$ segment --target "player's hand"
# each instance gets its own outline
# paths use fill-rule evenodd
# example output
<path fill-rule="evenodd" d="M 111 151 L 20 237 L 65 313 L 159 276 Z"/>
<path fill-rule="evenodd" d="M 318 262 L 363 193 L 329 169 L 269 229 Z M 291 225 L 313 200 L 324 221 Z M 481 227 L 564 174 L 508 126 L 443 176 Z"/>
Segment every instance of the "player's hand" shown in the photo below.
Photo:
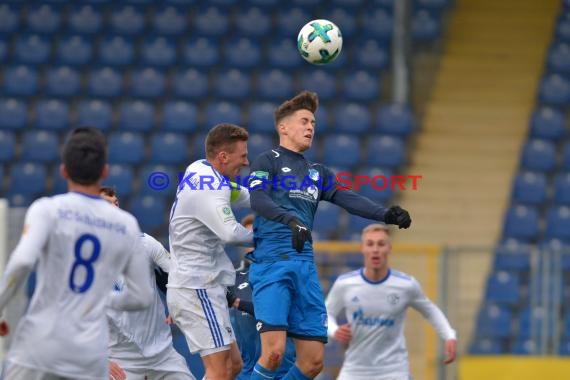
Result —
<path fill-rule="evenodd" d="M 312 242 L 311 231 L 304 225 L 296 219 L 293 219 L 288 225 L 292 232 L 292 248 L 296 250 L 300 254 L 303 250 L 305 242 L 308 241 Z"/>
<path fill-rule="evenodd" d="M 109 380 L 126 380 L 126 375 L 122 368 L 116 363 L 112 361 L 109 361 Z"/>
<path fill-rule="evenodd" d="M 170 325 L 174 324 L 174 320 L 171 315 L 168 315 L 165 319 L 165 323 L 168 325 Z"/>
<path fill-rule="evenodd" d="M 3 337 L 8 335 L 10 331 L 9 326 L 6 320 L 1 320 L 0 323 L 0 337 Z"/>
<path fill-rule="evenodd" d="M 399 229 L 406 229 L 410 227 L 412 219 L 407 211 L 399 206 L 393 206 L 389 208 L 384 217 L 384 222 L 387 224 L 398 225 Z"/>
<path fill-rule="evenodd" d="M 234 305 L 236 302 L 236 300 L 240 300 L 238 298 L 232 289 L 233 288 L 228 287 L 226 293 L 226 298 L 228 305 L 229 308 L 234 307 Z"/>
<path fill-rule="evenodd" d="M 348 323 L 342 325 L 336 330 L 334 334 L 334 338 L 339 342 L 342 343 L 347 344 L 352 340 L 351 325 Z"/>
<path fill-rule="evenodd" d="M 445 342 L 445 350 L 446 356 L 443 362 L 444 364 L 448 364 L 452 363 L 455 359 L 456 357 L 457 341 L 454 339 L 450 339 Z"/>

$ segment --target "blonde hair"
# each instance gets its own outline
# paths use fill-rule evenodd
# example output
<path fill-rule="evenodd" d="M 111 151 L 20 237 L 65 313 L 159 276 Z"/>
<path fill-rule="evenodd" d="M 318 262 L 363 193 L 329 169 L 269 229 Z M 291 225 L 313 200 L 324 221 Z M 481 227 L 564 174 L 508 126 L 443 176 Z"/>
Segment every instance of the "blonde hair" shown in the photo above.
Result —
<path fill-rule="evenodd" d="M 362 230 L 361 237 L 363 237 L 366 233 L 380 231 L 384 231 L 389 237 L 391 233 L 389 226 L 385 224 L 381 223 L 375 223 L 369 225 Z"/>

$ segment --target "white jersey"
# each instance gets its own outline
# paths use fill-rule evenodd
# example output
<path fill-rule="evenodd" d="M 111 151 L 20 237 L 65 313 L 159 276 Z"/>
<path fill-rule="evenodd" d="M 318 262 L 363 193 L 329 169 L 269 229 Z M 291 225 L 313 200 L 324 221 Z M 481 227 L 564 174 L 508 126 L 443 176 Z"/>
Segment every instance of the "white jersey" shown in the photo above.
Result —
<path fill-rule="evenodd" d="M 371 282 L 363 276 L 363 268 L 340 276 L 333 285 L 328 295 L 326 302 L 328 317 L 328 334 L 332 339 L 338 327 L 336 318 L 344 308 L 347 321 L 351 324 L 352 339 L 349 344 L 339 377 L 343 379 L 381 379 L 408 378 L 409 374 L 408 356 L 404 334 L 404 325 L 406 309 L 412 307 L 422 314 L 435 328 L 439 336 L 445 340 L 456 338 L 456 334 L 440 309 L 425 296 L 420 285 L 412 276 L 391 269 L 386 279 L 376 282 Z"/>
<path fill-rule="evenodd" d="M 108 371 L 107 347 L 108 341 L 106 312 L 107 306 L 134 310 L 148 306 L 152 291 L 145 276 L 146 260 L 141 255 L 137 255 L 140 232 L 138 224 L 133 216 L 98 197 L 74 192 L 37 200 L 28 208 L 22 237 L 9 259 L 5 273 L 0 282 L 0 311 L 4 308 L 37 262 L 37 277 L 36 288 L 27 311 L 18 323 L 7 358 L 10 363 L 65 377 L 77 379 L 106 379 Z M 110 301 L 109 287 L 120 274 L 124 274 L 129 295 L 123 299 Z"/>
<path fill-rule="evenodd" d="M 239 207 L 249 207 L 249 193 L 246 188 L 242 188 L 237 199 L 230 203 L 231 190 L 228 182 L 205 160 L 199 160 L 189 165 L 181 182 L 171 212 L 169 230 L 171 261 L 171 270 L 168 281 L 168 288 L 204 289 L 220 285 L 231 286 L 235 281 L 235 271 L 231 261 L 223 249 L 225 244 L 253 246 L 253 233 L 237 222 L 229 204 Z"/>
<path fill-rule="evenodd" d="M 147 260 L 147 265 L 145 277 L 154 291 L 152 304 L 149 308 L 138 311 L 129 311 L 123 312 L 111 309 L 106 310 L 109 321 L 110 337 L 109 341 L 110 359 L 122 360 L 122 364 L 131 359 L 135 367 L 142 363 L 137 359 L 150 358 L 156 356 L 172 347 L 172 339 L 170 327 L 165 322 L 165 307 L 159 294 L 154 271 L 155 265 L 159 266 L 165 272 L 169 272 L 169 253 L 157 240 L 144 233 L 141 238 L 143 254 Z M 113 285 L 112 297 L 121 297 L 124 290 L 124 281 L 122 277 Z M 153 368 L 152 361 L 142 362 L 146 368 Z"/>

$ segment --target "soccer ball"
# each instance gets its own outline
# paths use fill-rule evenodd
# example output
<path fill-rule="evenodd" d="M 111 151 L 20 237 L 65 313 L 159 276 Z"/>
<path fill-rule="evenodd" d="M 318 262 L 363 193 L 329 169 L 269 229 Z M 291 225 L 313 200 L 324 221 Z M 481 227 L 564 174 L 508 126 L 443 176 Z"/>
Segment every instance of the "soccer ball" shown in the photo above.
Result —
<path fill-rule="evenodd" d="M 298 51 L 305 60 L 313 64 L 321 65 L 330 63 L 336 59 L 341 52 L 343 39 L 339 27 L 330 21 L 323 19 L 317 19 L 309 22 L 303 26 L 298 35 L 297 43 Z"/>

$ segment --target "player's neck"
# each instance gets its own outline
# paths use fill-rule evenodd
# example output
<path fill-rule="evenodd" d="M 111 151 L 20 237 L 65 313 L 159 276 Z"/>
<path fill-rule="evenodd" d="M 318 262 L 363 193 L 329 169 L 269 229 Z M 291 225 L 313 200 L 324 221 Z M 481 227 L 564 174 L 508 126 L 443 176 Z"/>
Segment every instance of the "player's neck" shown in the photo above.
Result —
<path fill-rule="evenodd" d="M 286 149 L 295 153 L 302 154 L 304 153 L 304 150 L 302 150 L 295 144 L 292 141 L 288 140 L 281 139 L 279 144 L 281 147 Z"/>
<path fill-rule="evenodd" d="M 101 185 L 98 183 L 93 184 L 89 185 L 84 185 L 72 182 L 68 182 L 68 191 L 71 192 L 77 192 L 89 195 L 95 196 L 99 196 L 100 192 Z"/>
<path fill-rule="evenodd" d="M 388 274 L 388 270 L 389 272 L 388 266 L 383 268 L 374 269 L 370 268 L 364 268 L 364 276 L 369 280 L 373 282 L 375 282 L 385 279 Z"/>

